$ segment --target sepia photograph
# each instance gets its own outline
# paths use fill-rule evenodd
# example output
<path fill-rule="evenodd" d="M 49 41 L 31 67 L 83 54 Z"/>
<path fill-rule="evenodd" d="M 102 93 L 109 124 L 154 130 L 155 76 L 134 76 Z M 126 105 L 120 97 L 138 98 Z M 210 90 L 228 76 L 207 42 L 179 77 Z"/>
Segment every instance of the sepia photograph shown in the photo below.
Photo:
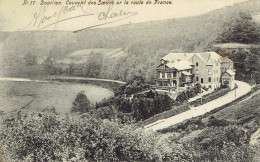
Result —
<path fill-rule="evenodd" d="M 260 0 L 255 0 L 0 0 L 0 162 L 113 162 L 256 162 L 260 162 Z"/>

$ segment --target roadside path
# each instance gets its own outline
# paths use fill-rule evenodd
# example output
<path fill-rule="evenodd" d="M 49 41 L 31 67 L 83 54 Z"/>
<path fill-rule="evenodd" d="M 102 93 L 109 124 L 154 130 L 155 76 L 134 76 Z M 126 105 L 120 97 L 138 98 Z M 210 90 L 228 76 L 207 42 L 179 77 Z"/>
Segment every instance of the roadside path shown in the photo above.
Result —
<path fill-rule="evenodd" d="M 45 80 L 35 80 L 27 78 L 18 78 L 4 77 L 0 77 L 0 81 L 12 81 L 27 82 L 49 82 Z"/>
<path fill-rule="evenodd" d="M 92 78 L 78 77 L 69 77 L 61 76 L 57 76 L 53 78 L 50 79 L 66 79 L 71 80 L 69 79 L 82 80 L 94 80 L 99 81 L 112 82 L 121 84 L 125 84 L 127 83 L 122 81 L 116 80 L 104 79 L 96 78 Z"/>
<path fill-rule="evenodd" d="M 205 114 L 205 113 L 209 112 L 214 109 L 224 105 L 233 101 L 237 98 L 247 93 L 251 90 L 251 86 L 248 84 L 244 82 L 239 81 L 235 81 L 238 87 L 236 90 L 233 90 L 221 97 L 214 100 L 203 105 L 201 105 L 197 107 L 193 107 L 192 109 L 179 114 L 168 118 L 157 121 L 146 126 L 145 127 L 146 130 L 154 130 L 154 131 L 169 127 L 170 126 L 181 122 L 187 119 L 201 115 Z"/>
<path fill-rule="evenodd" d="M 71 80 L 69 79 L 74 80 L 93 80 L 100 81 L 113 82 L 121 84 L 126 84 L 126 82 L 115 80 L 106 79 L 92 78 L 76 77 L 71 77 L 55 76 L 57 77 L 53 77 L 41 80 L 37 80 L 26 78 L 18 78 L 4 77 L 0 77 L 0 81 L 17 81 L 32 82 L 48 82 L 53 80 L 51 79 L 66 79 Z"/>

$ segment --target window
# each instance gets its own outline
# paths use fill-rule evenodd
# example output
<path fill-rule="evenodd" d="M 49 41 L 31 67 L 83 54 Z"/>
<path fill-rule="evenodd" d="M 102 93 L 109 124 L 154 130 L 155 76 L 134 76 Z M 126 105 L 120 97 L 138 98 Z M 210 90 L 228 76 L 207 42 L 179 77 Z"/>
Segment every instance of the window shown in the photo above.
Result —
<path fill-rule="evenodd" d="M 201 83 L 203 83 L 203 78 L 201 78 Z"/>
<path fill-rule="evenodd" d="M 210 84 L 209 87 L 210 88 L 212 88 Z"/>
<path fill-rule="evenodd" d="M 199 70 L 197 68 L 196 70 L 196 74 L 199 74 Z"/>
<path fill-rule="evenodd" d="M 198 62 L 196 62 L 196 66 L 198 66 Z"/>
<path fill-rule="evenodd" d="M 165 73 L 162 73 L 162 78 L 165 78 Z"/>
<path fill-rule="evenodd" d="M 197 75 L 196 77 L 196 81 L 199 81 L 199 77 Z"/>
<path fill-rule="evenodd" d="M 176 77 L 177 75 L 176 71 L 173 72 L 173 77 Z"/>
<path fill-rule="evenodd" d="M 208 80 L 208 82 L 211 82 L 211 77 L 209 77 Z"/>
<path fill-rule="evenodd" d="M 211 69 L 208 69 L 208 74 L 211 75 Z"/>
<path fill-rule="evenodd" d="M 167 73 L 167 78 L 171 78 L 171 73 Z"/>

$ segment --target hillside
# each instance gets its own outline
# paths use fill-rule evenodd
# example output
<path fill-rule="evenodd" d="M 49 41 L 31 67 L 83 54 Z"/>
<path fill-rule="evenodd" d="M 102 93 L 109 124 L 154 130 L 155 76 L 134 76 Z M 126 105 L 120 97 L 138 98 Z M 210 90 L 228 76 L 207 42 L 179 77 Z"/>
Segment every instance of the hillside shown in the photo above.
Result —
<path fill-rule="evenodd" d="M 240 162 L 249 161 L 259 161 L 260 157 L 259 150 L 259 143 L 260 145 L 259 135 L 260 117 L 259 119 L 260 101 L 260 94 L 258 89 L 251 97 L 229 106 L 211 115 L 198 117 L 193 118 L 160 131 L 162 136 L 169 137 L 161 144 L 163 148 L 168 148 L 167 151 L 174 155 L 180 152 L 184 155 L 192 157 L 195 161 L 242 161 Z"/>
<path fill-rule="evenodd" d="M 120 48 L 114 48 L 116 49 L 110 48 L 94 48 L 92 49 L 84 49 L 72 52 L 68 54 L 62 59 L 57 60 L 58 63 L 70 64 L 73 63 L 80 64 L 88 62 L 91 59 L 92 55 L 99 54 L 100 54 L 104 57 L 116 59 L 123 57 L 128 55 Z"/>
<path fill-rule="evenodd" d="M 208 51 L 211 50 L 211 46 L 219 35 L 221 34 L 226 27 L 226 24 L 236 18 L 239 14 L 239 12 L 248 12 L 254 15 L 258 13 L 258 7 L 260 4 L 259 0 L 252 0 L 220 9 L 198 16 L 183 18 L 133 24 L 101 29 L 94 29 L 75 33 L 68 31 L 41 31 L 34 33 L 29 31 L 11 32 L 1 32 L 1 39 L 3 44 L 3 48 L 2 52 L 4 56 L 4 62 L 13 61 L 18 57 L 19 58 L 29 53 L 34 54 L 40 57 L 46 57 L 50 55 L 56 59 L 64 59 L 68 54 L 86 49 L 93 49 L 100 48 L 115 49 L 120 48 L 129 55 L 127 59 L 120 60 L 120 64 L 127 68 L 129 70 L 115 74 L 111 74 L 107 76 L 101 76 L 106 78 L 115 79 L 127 80 L 132 77 L 124 76 L 130 73 L 137 75 L 153 75 L 144 73 L 144 70 L 148 69 L 153 69 L 157 64 L 157 59 L 171 51 L 178 52 Z M 113 59 L 114 62 L 106 66 L 113 68 L 109 71 L 115 71 L 112 69 L 118 69 L 117 64 Z M 136 67 L 136 70 L 131 72 L 131 67 Z M 144 76 L 147 78 L 151 78 L 151 76 Z M 153 73 L 152 70 L 147 73 Z M 140 64 L 140 63 L 145 64 L 145 66 Z"/>
<path fill-rule="evenodd" d="M 58 56 L 63 55 L 76 50 L 92 48 L 116 48 L 120 47 L 127 48 L 140 44 L 145 48 L 151 47 L 154 49 L 166 48 L 170 50 L 195 45 L 195 50 L 202 50 L 197 47 L 199 45 L 205 47 L 211 43 L 222 30 L 223 25 L 232 18 L 236 17 L 239 12 L 248 12 L 255 14 L 259 8 L 260 2 L 256 0 L 251 0 L 251 1 L 235 4 L 234 6 L 216 10 L 200 16 L 159 21 L 125 25 L 121 26 L 102 29 L 95 29 L 77 33 L 62 31 L 56 31 L 54 35 L 51 31 L 41 31 L 31 34 L 31 32 L 14 32 L 8 33 L 8 35 L 1 33 L 1 39 L 6 42 L 4 53 L 7 53 L 12 47 L 16 47 L 13 52 L 17 53 L 36 52 L 39 54 L 51 53 Z"/>

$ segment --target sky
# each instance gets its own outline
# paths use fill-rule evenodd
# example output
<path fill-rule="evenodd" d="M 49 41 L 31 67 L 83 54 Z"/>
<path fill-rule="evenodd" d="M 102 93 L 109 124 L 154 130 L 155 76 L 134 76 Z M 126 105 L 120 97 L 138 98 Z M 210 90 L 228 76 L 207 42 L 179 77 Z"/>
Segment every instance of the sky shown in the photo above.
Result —
<path fill-rule="evenodd" d="M 66 5 L 66 1 L 75 2 L 80 2 L 84 0 L 0 0 L 0 31 L 13 31 L 36 30 L 62 30 L 75 31 L 95 26 L 104 28 L 132 23 L 136 23 L 183 17 L 200 15 L 211 11 L 238 3 L 247 0 L 171 0 L 172 4 L 162 5 L 164 4 L 153 4 L 156 0 L 151 0 L 151 4 L 145 4 L 147 0 L 115 0 L 113 2 L 122 1 L 122 3 L 118 5 L 89 5 L 88 2 L 91 1 L 93 2 L 98 0 L 87 0 L 85 5 L 80 6 Z M 61 2 L 63 5 L 40 5 L 41 1 L 48 2 Z M 144 4 L 134 5 L 130 3 L 133 1 L 138 2 L 143 1 Z M 113 0 L 99 0 L 104 2 L 111 2 Z M 23 5 L 24 1 L 26 1 L 30 4 Z M 125 1 L 129 1 L 127 5 L 123 4 Z"/>

